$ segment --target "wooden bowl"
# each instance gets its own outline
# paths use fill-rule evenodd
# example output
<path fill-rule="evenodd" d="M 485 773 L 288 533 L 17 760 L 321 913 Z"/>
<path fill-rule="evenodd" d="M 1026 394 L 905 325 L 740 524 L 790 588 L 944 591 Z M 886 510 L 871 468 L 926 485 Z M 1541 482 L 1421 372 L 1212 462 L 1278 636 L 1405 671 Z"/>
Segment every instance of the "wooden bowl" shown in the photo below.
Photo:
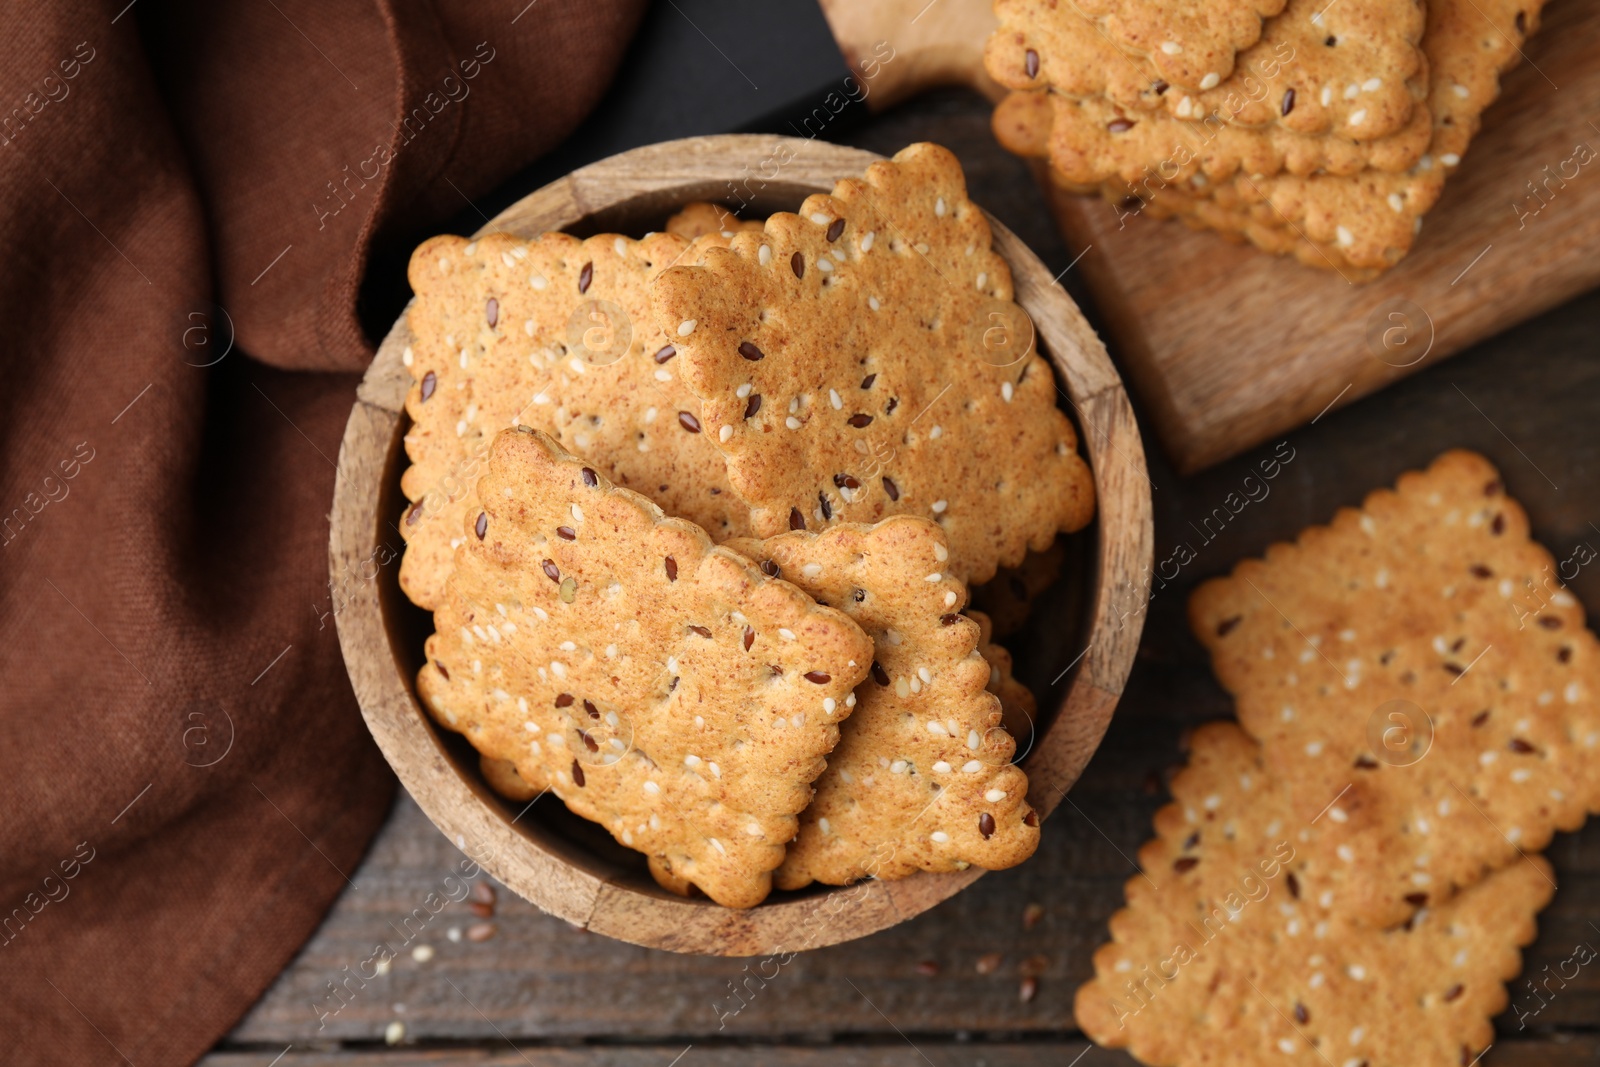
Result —
<path fill-rule="evenodd" d="M 367 725 L 401 781 L 439 829 L 506 885 L 554 916 L 621 940 L 674 951 L 736 956 L 814 948 L 860 937 L 920 914 L 978 879 L 981 869 L 775 894 L 755 909 L 737 910 L 669 894 L 651 881 L 642 858 L 552 801 L 524 808 L 492 794 L 479 773 L 476 755 L 461 737 L 437 729 L 418 701 L 413 684 L 432 619 L 407 601 L 398 586 L 400 492 L 406 393 L 412 379 L 400 360 L 410 334 L 403 315 L 387 335 L 362 383 L 344 435 L 331 518 L 330 567 L 341 647 Z M 1103 346 L 1044 265 L 1012 233 L 991 218 L 996 247 L 1013 269 L 1017 301 L 1032 315 L 1039 345 L 1054 364 L 1095 475 L 1099 506 L 1094 524 L 1074 536 L 1059 609 L 1048 632 L 1035 619 L 1025 639 L 1045 646 L 1052 670 L 1071 671 L 1053 715 L 1048 709 L 1022 764 L 1030 779 L 1029 802 L 1044 816 L 1056 806 L 1100 742 L 1133 661 L 1143 620 L 1152 544 L 1150 495 L 1143 450 L 1127 396 Z M 527 196 L 479 230 L 532 238 L 545 231 L 643 233 L 689 200 L 725 200 L 733 189 L 756 211 L 796 210 L 806 194 L 829 191 L 838 178 L 861 175 L 878 155 L 802 139 L 729 134 L 648 146 L 592 164 Z M 781 148 L 793 157 L 768 181 L 753 176 Z"/>

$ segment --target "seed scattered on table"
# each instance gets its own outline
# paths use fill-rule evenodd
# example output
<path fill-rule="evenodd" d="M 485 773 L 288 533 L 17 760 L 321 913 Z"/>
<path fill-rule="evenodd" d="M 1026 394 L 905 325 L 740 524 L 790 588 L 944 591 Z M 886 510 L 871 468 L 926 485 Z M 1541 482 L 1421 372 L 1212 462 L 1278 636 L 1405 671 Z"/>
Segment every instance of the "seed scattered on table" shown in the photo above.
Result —
<path fill-rule="evenodd" d="M 977 960 L 975 968 L 977 973 L 981 975 L 988 975 L 994 973 L 1000 966 L 1003 959 L 1003 954 L 999 952 L 992 952 L 982 956 Z"/>

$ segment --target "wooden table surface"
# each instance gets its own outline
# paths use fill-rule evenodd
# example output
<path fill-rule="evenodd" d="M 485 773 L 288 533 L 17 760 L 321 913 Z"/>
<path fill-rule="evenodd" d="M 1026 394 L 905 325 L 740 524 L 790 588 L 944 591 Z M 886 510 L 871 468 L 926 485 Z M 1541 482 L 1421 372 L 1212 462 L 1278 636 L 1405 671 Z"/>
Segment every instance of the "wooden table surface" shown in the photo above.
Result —
<path fill-rule="evenodd" d="M 1188 516 L 1210 512 L 1272 444 L 1193 477 L 1177 478 L 1151 442 L 1158 562 L 1186 541 L 1198 554 L 1152 602 L 1139 661 L 1105 742 L 1069 799 L 1047 823 L 1038 855 L 1018 869 L 992 874 L 926 915 L 864 940 L 798 956 L 763 982 L 751 961 L 678 956 L 629 946 L 570 927 L 501 889 L 491 919 L 453 903 L 408 938 L 401 925 L 462 858 L 405 795 L 322 928 L 204 1065 L 208 1067 L 417 1067 L 448 1064 L 557 1067 L 709 1067 L 722 1064 L 935 1065 L 1132 1064 L 1125 1054 L 1088 1047 L 1072 1021 L 1071 1001 L 1134 868 L 1129 859 L 1147 837 L 1185 727 L 1232 713 L 1183 621 L 1184 597 L 1192 585 L 1351 503 L 1450 446 L 1469 446 L 1490 456 L 1532 515 L 1535 534 L 1561 559 L 1583 542 L 1600 548 L 1600 361 L 1595 360 L 1600 294 L 1591 294 L 1288 436 L 1294 455 L 1264 501 L 1253 504 L 1209 544 L 1188 527 Z M 1525 979 L 1568 958 L 1581 942 L 1600 946 L 1600 825 L 1592 824 L 1549 848 L 1561 888 L 1544 914 L 1485 1065 L 1600 1064 L 1600 968 L 1588 967 L 1540 1007 Z M 884 153 L 921 139 L 938 139 L 962 156 L 974 197 L 1016 231 L 1057 271 L 1072 262 L 1025 167 L 993 145 L 982 100 L 954 91 L 928 96 L 851 132 L 844 140 Z M 1042 696 L 1073 653 L 1048 653 L 1048 634 L 1014 642 L 1021 675 Z M 347 977 L 384 942 L 410 945 L 385 974 L 365 983 Z M 1600 567 L 1586 567 L 1572 585 L 1591 613 L 1600 611 Z M 1023 974 L 1037 974 L 1037 995 L 1021 996 Z M 1043 910 L 1030 930 L 1023 919 L 1033 904 Z M 1071 271 L 1063 281 L 1084 302 Z"/>

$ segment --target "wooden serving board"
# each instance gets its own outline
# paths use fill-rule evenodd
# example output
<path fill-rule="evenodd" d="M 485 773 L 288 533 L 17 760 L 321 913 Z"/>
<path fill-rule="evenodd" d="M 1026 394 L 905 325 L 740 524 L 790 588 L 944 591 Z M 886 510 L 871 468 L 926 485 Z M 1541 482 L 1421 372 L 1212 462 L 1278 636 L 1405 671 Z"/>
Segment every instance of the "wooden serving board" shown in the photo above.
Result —
<path fill-rule="evenodd" d="M 1600 5 L 1593 0 L 1553 0 L 1520 65 L 1504 76 L 1502 96 L 1485 114 L 1483 127 L 1405 261 L 1372 283 L 1361 284 L 1167 221 L 1133 217 L 1124 223 L 1109 202 L 1059 191 L 1040 167 L 1057 221 L 1068 238 L 1113 341 L 1113 353 L 1133 382 L 1161 442 L 1180 472 L 1196 471 L 1316 418 L 1600 284 L 1600 53 Z M 886 106 L 934 84 L 965 83 L 994 96 L 995 87 L 981 71 L 981 48 L 994 21 L 986 0 L 917 0 L 871 4 L 823 0 L 823 7 L 848 62 L 861 73 L 878 70 L 872 101 Z M 866 69 L 856 57 L 873 57 L 878 40 L 891 43 L 895 59 Z"/>

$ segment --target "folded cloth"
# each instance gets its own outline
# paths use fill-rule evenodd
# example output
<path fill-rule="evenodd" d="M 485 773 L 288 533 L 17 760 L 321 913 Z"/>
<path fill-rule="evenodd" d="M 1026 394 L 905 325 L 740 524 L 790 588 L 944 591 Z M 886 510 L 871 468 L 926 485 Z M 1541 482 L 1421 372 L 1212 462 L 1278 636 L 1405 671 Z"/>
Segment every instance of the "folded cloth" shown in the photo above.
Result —
<path fill-rule="evenodd" d="M 8 1064 L 192 1063 L 228 1030 L 305 940 L 352 875 L 392 796 L 393 782 L 359 717 L 337 645 L 334 620 L 347 591 L 329 587 L 326 522 L 342 430 L 373 345 L 356 314 L 368 259 L 439 223 L 566 136 L 599 98 L 641 16 L 642 0 L 531 4 L 521 11 L 464 0 L 275 0 L 263 4 L 68 0 L 12 10 L 0 49 L 0 323 L 5 415 L 0 422 L 0 645 L 7 674 L 0 699 L 0 1026 Z"/>

